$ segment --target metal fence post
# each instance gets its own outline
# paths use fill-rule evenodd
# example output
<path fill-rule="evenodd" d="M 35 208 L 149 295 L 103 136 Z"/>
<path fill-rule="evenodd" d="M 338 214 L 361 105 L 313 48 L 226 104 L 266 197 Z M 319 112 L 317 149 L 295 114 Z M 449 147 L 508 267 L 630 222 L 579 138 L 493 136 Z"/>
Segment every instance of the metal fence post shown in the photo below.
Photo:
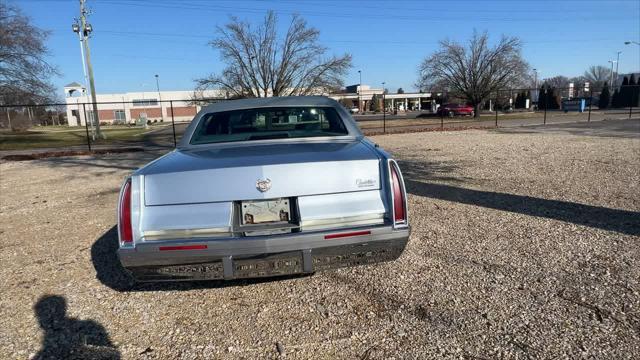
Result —
<path fill-rule="evenodd" d="M 173 101 L 171 100 L 170 99 L 170 104 L 172 120 L 173 138 L 174 144 L 174 148 L 176 148 L 177 147 L 176 136 L 175 124 L 174 115 Z"/>
<path fill-rule="evenodd" d="M 547 90 L 545 86 L 545 92 L 544 90 L 545 98 L 545 104 L 544 115 L 543 124 L 546 125 L 547 111 L 548 105 L 548 101 Z"/>
<path fill-rule="evenodd" d="M 386 133 L 386 110 L 383 110 L 383 133 Z"/>
<path fill-rule="evenodd" d="M 629 119 L 631 119 L 632 115 L 633 104 L 631 102 L 629 109 Z"/>
<path fill-rule="evenodd" d="M 384 88 L 383 89 L 383 97 L 382 101 L 383 109 L 383 133 L 386 133 L 386 101 L 385 97 Z M 383 84 L 384 86 L 384 83 Z"/>
<path fill-rule="evenodd" d="M 86 110 L 86 105 L 87 104 L 83 103 L 83 114 L 85 121 L 85 126 L 87 143 L 89 151 L 92 151 L 91 147 L 91 143 L 89 134 L 87 117 Z"/>
<path fill-rule="evenodd" d="M 588 122 L 590 122 L 591 115 L 591 111 L 593 99 L 593 88 L 590 89 L 590 94 L 588 114 Z"/>

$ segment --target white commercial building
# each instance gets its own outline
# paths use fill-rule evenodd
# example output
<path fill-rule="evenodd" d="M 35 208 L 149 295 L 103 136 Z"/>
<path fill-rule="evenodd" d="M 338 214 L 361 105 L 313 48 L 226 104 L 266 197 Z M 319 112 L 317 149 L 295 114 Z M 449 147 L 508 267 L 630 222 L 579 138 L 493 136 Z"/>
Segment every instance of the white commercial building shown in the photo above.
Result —
<path fill-rule="evenodd" d="M 407 111 L 412 110 L 419 111 L 423 110 L 436 111 L 435 96 L 441 94 L 434 94 L 426 92 L 408 93 L 388 93 L 383 95 L 385 89 L 379 88 L 374 88 L 364 85 L 352 85 L 346 87 L 344 93 L 334 94 L 328 96 L 343 103 L 350 101 L 352 102 L 352 106 L 364 111 L 368 110 L 375 94 L 379 101 L 385 100 L 387 111 Z"/>
<path fill-rule="evenodd" d="M 114 94 L 97 94 L 96 99 L 97 104 L 98 118 L 101 123 L 139 123 L 169 121 L 190 121 L 201 108 L 201 104 L 224 99 L 228 97 L 222 90 L 208 90 L 197 94 L 199 99 L 207 99 L 200 103 L 194 99 L 194 91 L 166 91 L 130 92 Z M 85 126 L 85 118 L 93 118 L 93 105 L 83 86 L 74 82 L 64 87 L 68 122 L 69 126 Z M 436 105 L 431 93 L 421 93 L 385 94 L 386 110 L 391 111 L 426 110 L 435 111 Z M 383 89 L 375 89 L 365 85 L 346 86 L 344 92 L 326 95 L 348 106 L 356 107 L 362 111 L 368 110 L 375 94 L 382 105 Z"/>
<path fill-rule="evenodd" d="M 149 92 L 132 92 L 113 94 L 97 94 L 96 98 L 99 121 L 107 123 L 134 123 L 138 121 L 171 121 L 173 116 L 174 121 L 190 121 L 201 107 L 194 99 L 194 91 L 151 91 Z M 69 126 L 85 125 L 85 117 L 91 118 L 93 113 L 93 105 L 83 86 L 77 83 L 71 83 L 64 87 L 68 122 Z M 210 90 L 197 95 L 207 99 L 224 99 L 225 95 L 222 91 Z"/>

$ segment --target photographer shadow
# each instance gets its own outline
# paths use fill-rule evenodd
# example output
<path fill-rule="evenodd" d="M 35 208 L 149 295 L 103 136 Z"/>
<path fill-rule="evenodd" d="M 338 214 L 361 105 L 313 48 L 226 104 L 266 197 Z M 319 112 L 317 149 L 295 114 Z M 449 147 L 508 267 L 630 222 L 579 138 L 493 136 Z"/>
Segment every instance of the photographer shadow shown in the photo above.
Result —
<path fill-rule="evenodd" d="M 41 349 L 33 359 L 120 359 L 120 353 L 111 341 L 108 334 L 102 325 L 92 320 L 83 320 L 67 317 L 67 304 L 64 297 L 57 295 L 45 295 L 39 299 L 33 307 L 40 326 L 44 332 Z"/>

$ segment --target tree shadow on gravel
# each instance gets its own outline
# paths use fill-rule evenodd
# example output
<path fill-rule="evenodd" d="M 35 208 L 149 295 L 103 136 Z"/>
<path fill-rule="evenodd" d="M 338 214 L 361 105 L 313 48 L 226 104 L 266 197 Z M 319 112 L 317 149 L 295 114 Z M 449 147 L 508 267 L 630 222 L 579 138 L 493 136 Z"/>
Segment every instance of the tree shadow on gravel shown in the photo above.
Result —
<path fill-rule="evenodd" d="M 121 170 L 135 170 L 162 155 L 164 151 L 145 151 L 141 152 L 126 154 L 120 154 L 116 156 L 107 156 L 73 157 L 64 157 L 35 160 L 39 163 L 50 167 L 71 169 L 75 170 L 80 169 L 88 170 L 92 168 L 97 168 Z"/>
<path fill-rule="evenodd" d="M 99 281 L 106 286 L 112 289 L 120 292 L 139 291 L 185 291 L 197 289 L 220 288 L 239 286 L 245 286 L 263 283 L 306 277 L 311 276 L 310 274 L 298 274 L 286 276 L 270 277 L 252 279 L 232 280 L 214 280 L 192 281 L 160 282 L 144 282 L 136 283 L 126 270 L 122 266 L 117 255 L 118 243 L 117 226 L 114 226 L 95 241 L 91 248 L 91 257 L 93 265 L 96 271 L 96 276 Z"/>
<path fill-rule="evenodd" d="M 44 332 L 41 348 L 33 359 L 120 359 L 120 354 L 116 346 L 112 343 L 106 330 L 102 325 L 92 320 L 81 320 L 67 316 L 67 303 L 64 297 L 57 295 L 45 295 L 39 299 L 33 307 L 40 326 Z"/>
<path fill-rule="evenodd" d="M 640 212 L 607 208 L 564 201 L 543 199 L 527 196 L 469 189 L 455 186 L 416 181 L 405 178 L 408 192 L 415 195 L 505 211 L 513 212 L 531 216 L 542 217 L 615 232 L 636 236 L 640 235 Z"/>
<path fill-rule="evenodd" d="M 410 178 L 419 179 L 423 181 L 438 181 L 455 182 L 459 183 L 470 179 L 450 175 L 461 167 L 458 163 L 446 161 L 430 161 L 422 159 L 414 160 L 405 158 L 401 160 L 397 160 L 403 175 L 405 179 Z M 433 151 L 439 151 L 439 149 L 433 149 Z"/>

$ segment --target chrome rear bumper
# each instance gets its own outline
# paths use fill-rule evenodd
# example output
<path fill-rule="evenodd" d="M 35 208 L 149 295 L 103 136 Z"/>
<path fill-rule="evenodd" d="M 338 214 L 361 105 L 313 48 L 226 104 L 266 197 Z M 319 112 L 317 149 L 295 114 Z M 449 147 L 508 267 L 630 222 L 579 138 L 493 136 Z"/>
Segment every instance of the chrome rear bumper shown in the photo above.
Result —
<path fill-rule="evenodd" d="M 300 233 L 271 236 L 262 236 L 238 238 L 159 241 L 149 241 L 139 244 L 134 248 L 119 248 L 118 253 L 121 263 L 134 277 L 137 281 L 166 281 L 251 278 L 287 275 L 301 273 L 310 273 L 327 269 L 360 265 L 395 260 L 400 256 L 407 243 L 409 235 L 409 228 L 396 229 L 386 226 L 306 234 Z M 362 235 L 339 237 L 333 236 L 350 233 Z"/>

